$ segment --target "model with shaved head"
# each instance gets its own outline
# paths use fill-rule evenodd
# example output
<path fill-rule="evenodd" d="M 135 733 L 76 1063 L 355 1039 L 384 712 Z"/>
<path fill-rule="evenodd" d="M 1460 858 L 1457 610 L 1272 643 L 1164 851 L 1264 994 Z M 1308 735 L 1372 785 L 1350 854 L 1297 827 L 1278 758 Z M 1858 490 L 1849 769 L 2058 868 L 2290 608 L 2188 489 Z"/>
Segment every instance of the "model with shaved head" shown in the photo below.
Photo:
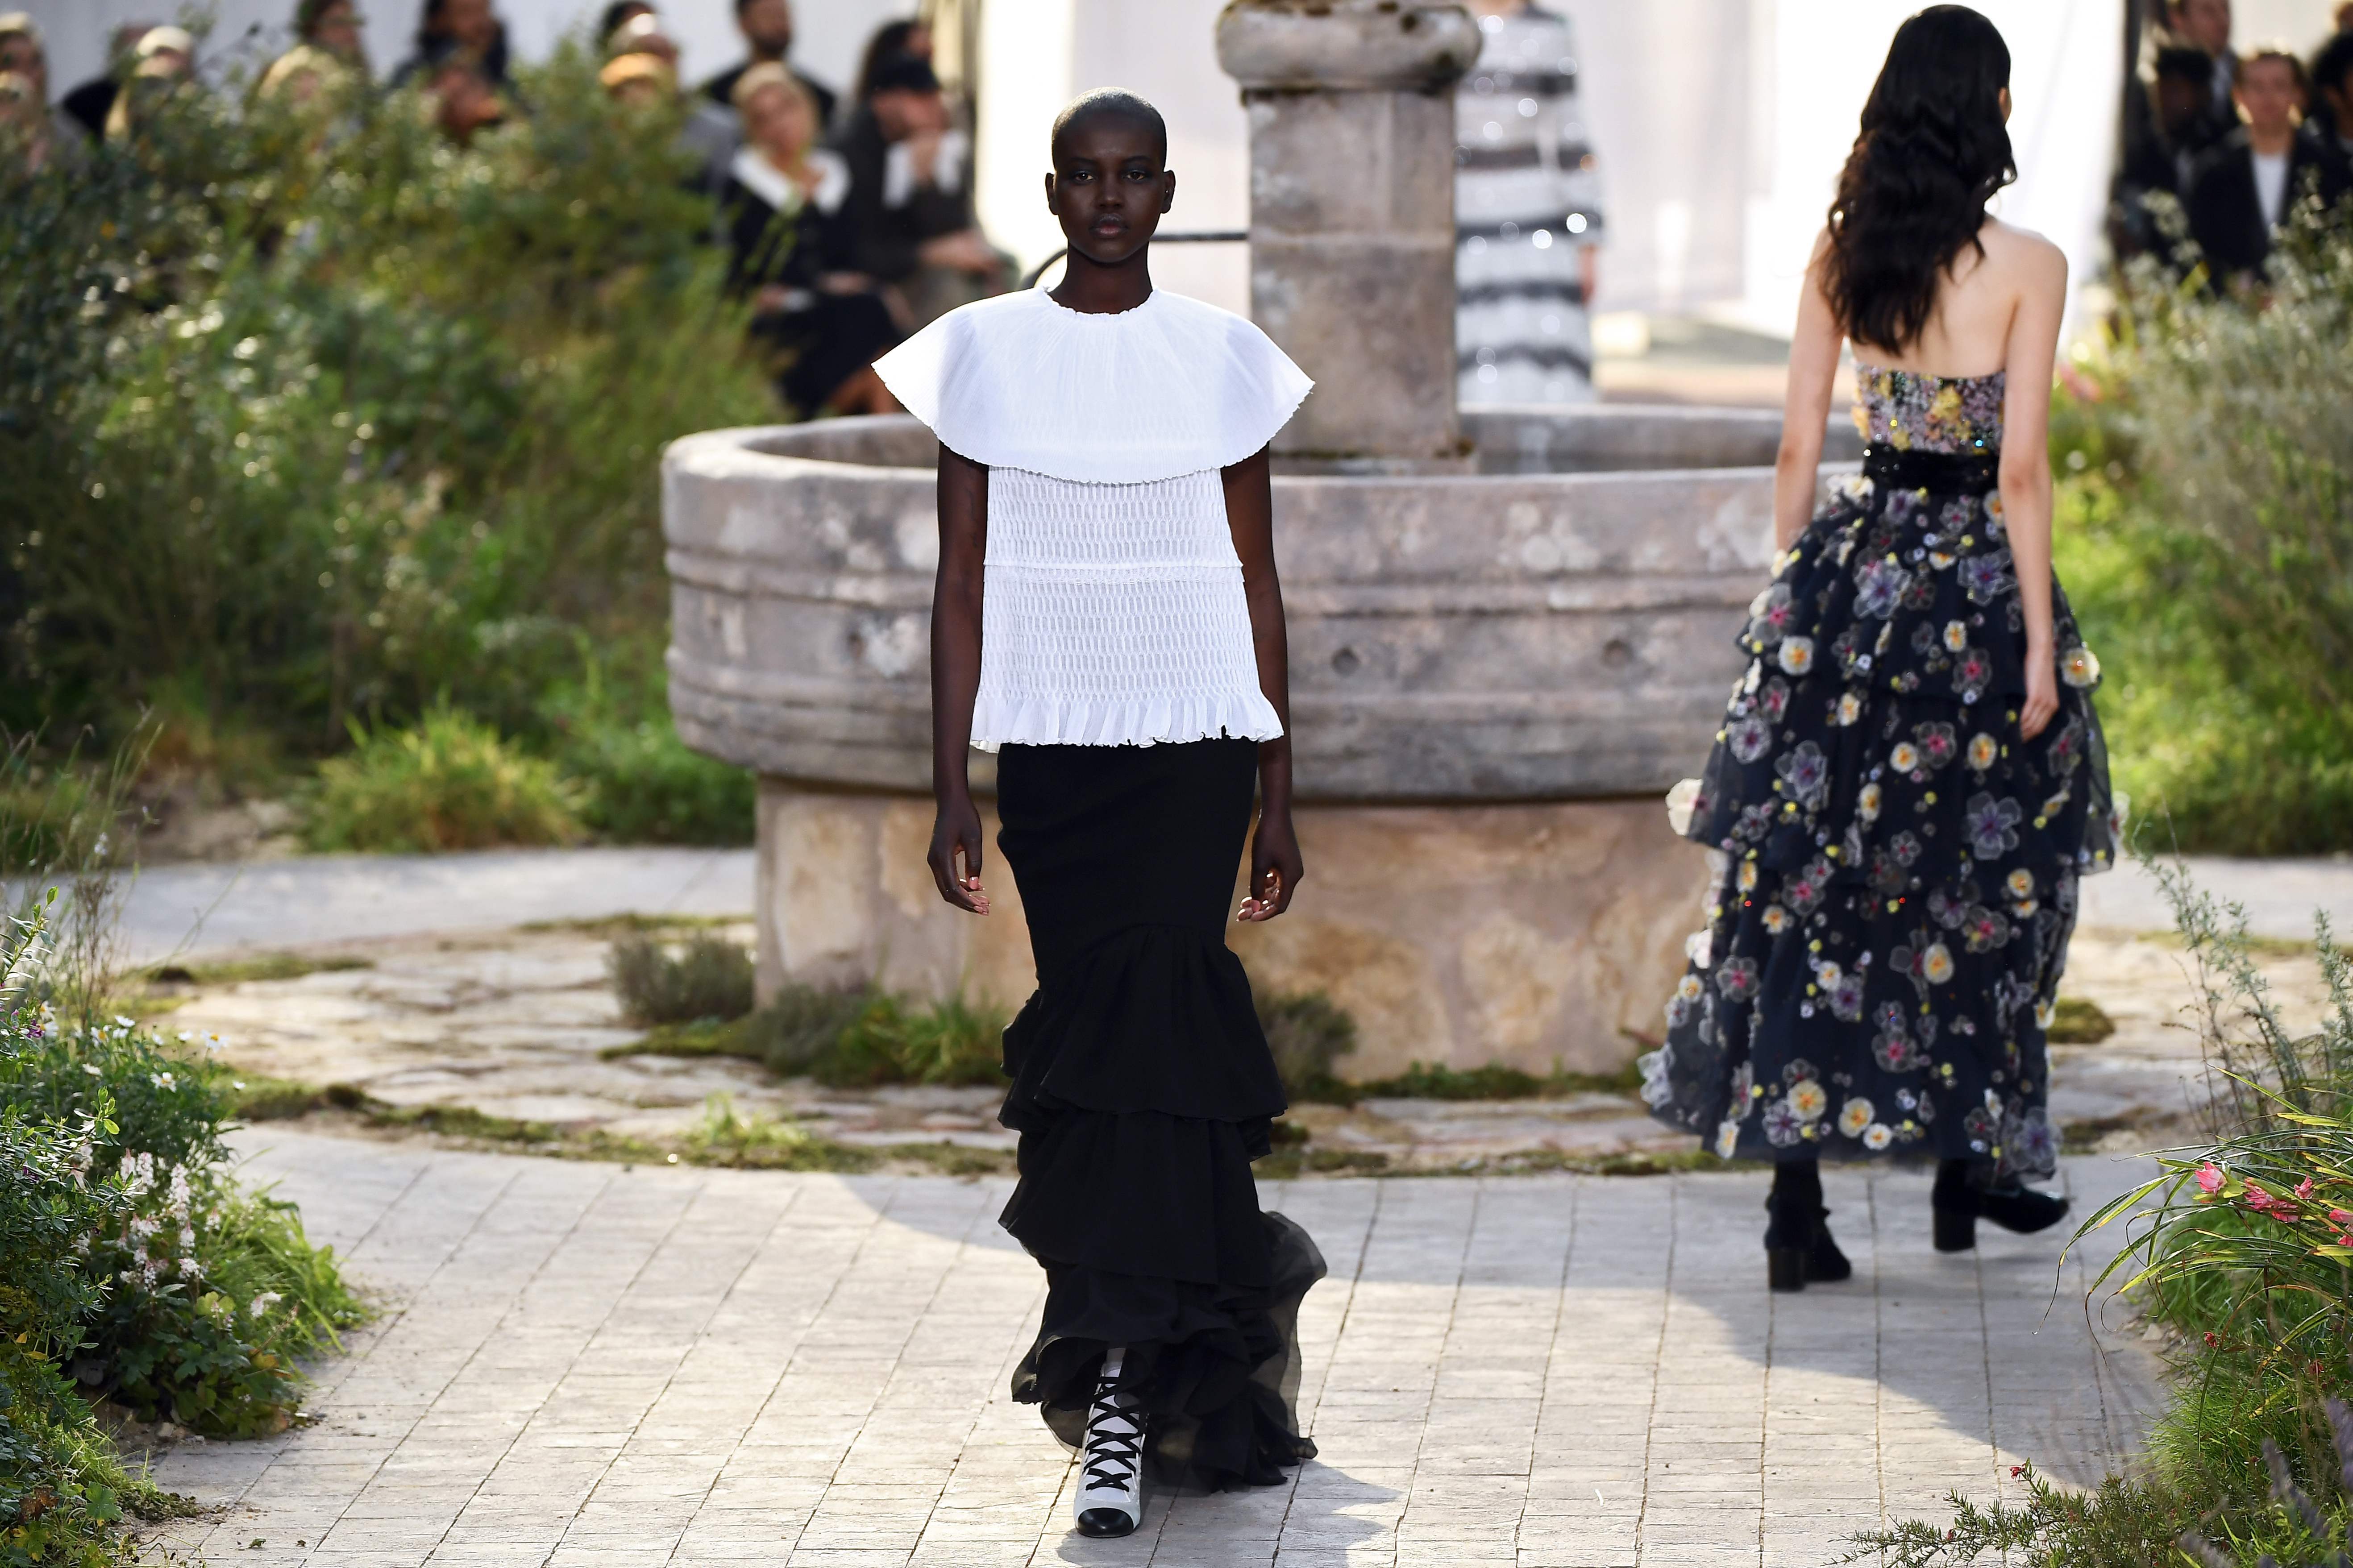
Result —
<path fill-rule="evenodd" d="M 1286 637 L 1273 549 L 1268 444 L 1310 389 L 1306 377 L 1249 321 L 1153 287 L 1149 244 L 1178 193 L 1162 116 L 1135 94 L 1108 89 L 1077 100 L 1055 120 L 1043 194 L 1070 246 L 1061 282 L 955 310 L 877 363 L 878 374 L 939 438 L 939 563 L 932 634 L 936 824 L 929 859 L 943 899 L 986 918 L 983 823 L 965 776 L 968 748 L 996 752 L 1000 849 L 1018 881 L 1039 984 L 1004 1037 L 1010 1089 L 1000 1119 L 1019 1132 L 1019 1182 L 1002 1223 L 1046 1268 L 1050 1287 L 1038 1335 L 1012 1386 L 1081 1457 L 1075 1524 L 1085 1536 L 1127 1535 L 1141 1519 L 1146 1477 L 1208 1489 L 1273 1484 L 1314 1450 L 1293 1415 L 1297 1303 L 1324 1268 L 1304 1230 L 1259 1207 L 1249 1163 L 1266 1152 L 1285 1098 L 1240 965 L 1223 938 L 1246 841 L 1251 853 L 1241 921 L 1282 915 L 1304 869 L 1292 822 Z"/>

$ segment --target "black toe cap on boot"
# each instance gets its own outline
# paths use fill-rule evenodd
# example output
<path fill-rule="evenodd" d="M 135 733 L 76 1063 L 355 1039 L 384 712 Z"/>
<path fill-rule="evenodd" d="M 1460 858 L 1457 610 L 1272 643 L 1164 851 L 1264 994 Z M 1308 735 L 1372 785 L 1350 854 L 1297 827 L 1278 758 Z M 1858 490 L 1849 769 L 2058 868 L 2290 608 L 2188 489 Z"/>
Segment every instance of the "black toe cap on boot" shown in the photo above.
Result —
<path fill-rule="evenodd" d="M 1111 1538 L 1126 1536 L 1136 1529 L 1138 1521 L 1124 1510 L 1113 1508 L 1097 1508 L 1081 1511 L 1077 1517 L 1078 1531 L 1083 1536 L 1092 1538 Z"/>

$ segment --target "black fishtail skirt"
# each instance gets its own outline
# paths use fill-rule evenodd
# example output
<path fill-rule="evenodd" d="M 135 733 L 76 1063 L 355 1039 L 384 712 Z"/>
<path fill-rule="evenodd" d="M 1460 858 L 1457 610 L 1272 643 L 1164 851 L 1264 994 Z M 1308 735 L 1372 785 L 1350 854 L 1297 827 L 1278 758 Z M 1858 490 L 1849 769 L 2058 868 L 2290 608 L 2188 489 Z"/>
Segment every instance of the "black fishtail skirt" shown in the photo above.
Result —
<path fill-rule="evenodd" d="M 1297 1305 L 1325 1265 L 1303 1229 L 1260 1207 L 1249 1162 L 1270 1151 L 1270 1122 L 1287 1104 L 1241 966 L 1222 939 L 1252 811 L 1257 747 L 1246 740 L 1146 746 L 1005 746 L 998 754 L 1000 848 L 1022 891 L 1039 984 L 1005 1035 L 1005 1068 L 1013 1081 L 999 1119 L 1019 1133 L 1019 1182 L 1001 1222 L 1048 1270 L 1049 1294 L 1038 1339 L 1014 1375 L 1014 1398 L 1037 1405 L 1060 1439 L 1078 1446 L 1107 1348 L 1126 1346 L 1121 1383 L 1151 1410 L 1149 1451 L 1162 1480 L 1210 1489 L 1275 1483 L 1315 1447 L 1296 1431 Z"/>

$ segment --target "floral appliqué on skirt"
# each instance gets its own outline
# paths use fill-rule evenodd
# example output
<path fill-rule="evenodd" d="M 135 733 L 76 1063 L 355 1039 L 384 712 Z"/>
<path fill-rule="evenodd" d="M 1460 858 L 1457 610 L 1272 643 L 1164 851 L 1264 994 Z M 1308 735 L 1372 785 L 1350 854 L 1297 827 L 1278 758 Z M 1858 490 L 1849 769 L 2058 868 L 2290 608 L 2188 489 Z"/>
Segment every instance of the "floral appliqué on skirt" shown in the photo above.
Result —
<path fill-rule="evenodd" d="M 2047 1117 L 2046 1031 L 2076 913 L 2079 878 L 2113 864 L 2118 826 L 2093 697 L 2099 668 L 2054 581 L 2060 710 L 2040 735 L 2022 740 L 2025 621 L 1990 454 L 1897 454 L 1841 484 L 1756 600 L 1739 642 L 1750 659 L 1691 804 L 1687 836 L 1715 850 L 1707 928 L 1691 938 L 1689 967 L 1666 1006 L 1666 1044 L 1641 1058 L 1645 1099 L 1660 1120 L 1698 1134 L 1724 1158 L 1931 1156 L 1989 1164 L 1996 1178 L 2052 1173 L 2058 1143 Z"/>

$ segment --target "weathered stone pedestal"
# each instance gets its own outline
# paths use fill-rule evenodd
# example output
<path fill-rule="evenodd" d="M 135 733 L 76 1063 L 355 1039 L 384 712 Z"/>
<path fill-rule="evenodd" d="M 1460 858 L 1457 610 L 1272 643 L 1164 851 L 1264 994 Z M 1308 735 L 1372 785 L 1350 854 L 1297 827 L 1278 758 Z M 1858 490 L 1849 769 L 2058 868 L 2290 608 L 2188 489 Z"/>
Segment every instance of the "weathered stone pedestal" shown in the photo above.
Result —
<path fill-rule="evenodd" d="M 1414 1062 L 1609 1072 L 1620 1067 L 1656 1023 L 1701 896 L 1695 855 L 1669 834 L 1655 800 L 1428 807 L 1308 805 L 1296 815 L 1309 876 L 1284 918 L 1229 933 L 1257 986 L 1276 992 L 1325 992 L 1357 1020 L 1359 1049 L 1341 1064 L 1344 1075 L 1362 1080 L 1394 1076 Z M 1018 889 L 1000 858 L 983 867 L 995 913 L 977 920 L 945 907 L 924 864 L 933 816 L 928 797 L 816 790 L 765 779 L 759 803 L 759 978 L 765 994 L 788 980 L 845 985 L 874 977 L 890 987 L 931 995 L 963 994 L 1016 1007 L 1035 984 Z M 992 845 L 997 822 L 983 808 Z"/>

